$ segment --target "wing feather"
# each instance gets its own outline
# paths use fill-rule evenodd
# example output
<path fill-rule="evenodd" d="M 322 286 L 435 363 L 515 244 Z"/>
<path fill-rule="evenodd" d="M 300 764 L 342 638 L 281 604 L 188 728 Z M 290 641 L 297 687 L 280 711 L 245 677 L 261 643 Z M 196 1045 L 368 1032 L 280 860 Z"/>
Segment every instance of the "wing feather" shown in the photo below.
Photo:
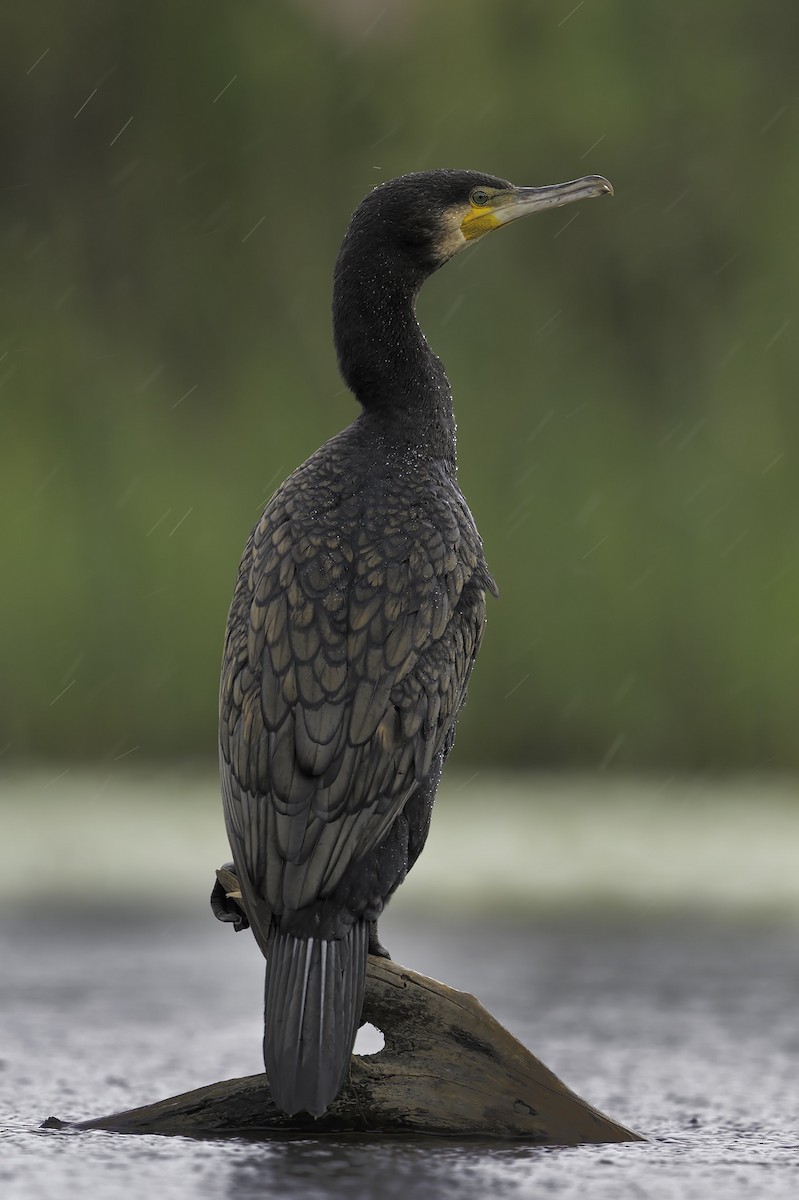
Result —
<path fill-rule="evenodd" d="M 371 509 L 359 503 L 356 480 L 350 498 L 323 506 L 318 496 L 336 496 L 336 488 L 319 482 L 325 456 L 319 451 L 313 488 L 308 487 L 308 464 L 295 473 L 270 501 L 245 550 L 229 619 L 222 673 L 220 736 L 226 819 L 238 870 L 246 872 L 251 905 L 264 904 L 272 915 L 297 910 L 333 894 L 349 866 L 377 847 L 444 745 L 462 704 L 484 624 L 484 590 L 490 580 L 470 513 L 450 484 L 424 508 L 415 507 L 401 524 L 386 515 L 403 509 L 400 494 Z"/>

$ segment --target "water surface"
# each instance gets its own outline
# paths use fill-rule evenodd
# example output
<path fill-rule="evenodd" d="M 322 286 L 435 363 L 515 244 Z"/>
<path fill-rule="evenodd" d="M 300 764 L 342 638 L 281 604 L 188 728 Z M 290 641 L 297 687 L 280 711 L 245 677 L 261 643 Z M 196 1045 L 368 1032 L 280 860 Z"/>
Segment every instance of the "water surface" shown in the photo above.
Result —
<path fill-rule="evenodd" d="M 492 924 L 387 918 L 383 936 L 396 959 L 474 993 L 577 1092 L 608 1114 L 647 1135 L 648 1143 L 566 1149 L 494 1144 L 356 1138 L 258 1143 L 38 1130 L 49 1114 L 76 1121 L 158 1099 L 214 1080 L 259 1071 L 261 964 L 249 935 L 236 936 L 200 912 L 145 916 L 107 909 L 102 919 L 76 910 L 32 910 L 5 917 L 0 925 L 2 1032 L 0 1036 L 0 1194 L 7 1200 L 50 1200 L 206 1197 L 373 1200 L 506 1197 L 677 1198 L 795 1197 L 799 1192 L 799 951 L 795 930 L 788 925 L 651 920 L 644 923 L 585 915 L 575 920 L 514 919 Z"/>

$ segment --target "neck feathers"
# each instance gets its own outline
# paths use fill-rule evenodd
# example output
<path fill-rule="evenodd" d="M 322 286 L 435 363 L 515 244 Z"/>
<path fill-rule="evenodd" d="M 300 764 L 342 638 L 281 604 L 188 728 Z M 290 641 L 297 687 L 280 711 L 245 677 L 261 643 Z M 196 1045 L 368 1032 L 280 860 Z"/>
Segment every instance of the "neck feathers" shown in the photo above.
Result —
<path fill-rule="evenodd" d="M 414 301 L 427 274 L 405 262 L 397 251 L 365 245 L 352 230 L 345 240 L 336 267 L 334 280 L 334 335 L 341 375 L 371 418 L 381 423 L 394 437 L 406 440 L 433 456 L 455 464 L 455 427 L 450 386 L 443 365 L 431 350 L 415 318 Z"/>

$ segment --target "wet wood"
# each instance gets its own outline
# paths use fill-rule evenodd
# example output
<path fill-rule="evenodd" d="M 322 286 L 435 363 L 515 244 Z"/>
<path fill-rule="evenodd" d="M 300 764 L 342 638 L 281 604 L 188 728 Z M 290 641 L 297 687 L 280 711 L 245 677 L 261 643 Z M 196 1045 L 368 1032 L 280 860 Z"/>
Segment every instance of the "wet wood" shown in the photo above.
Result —
<path fill-rule="evenodd" d="M 192 1136 L 237 1136 L 271 1138 L 285 1134 L 331 1135 L 344 1132 L 522 1139 L 543 1145 L 569 1145 L 642 1140 L 635 1134 L 585 1103 L 492 1017 L 473 996 L 457 991 L 388 960 L 370 956 L 363 1016 L 383 1033 L 385 1044 L 379 1054 L 353 1057 L 349 1080 L 339 1097 L 318 1120 L 304 1113 L 288 1118 L 272 1103 L 265 1074 L 220 1082 L 146 1106 L 84 1122 L 78 1128 Z"/>

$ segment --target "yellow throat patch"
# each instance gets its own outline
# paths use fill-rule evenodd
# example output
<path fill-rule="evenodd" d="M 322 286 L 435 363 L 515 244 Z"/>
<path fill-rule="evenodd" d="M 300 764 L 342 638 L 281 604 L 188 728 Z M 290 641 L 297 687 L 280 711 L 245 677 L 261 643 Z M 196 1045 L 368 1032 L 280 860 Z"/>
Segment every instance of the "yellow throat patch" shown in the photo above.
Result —
<path fill-rule="evenodd" d="M 461 232 L 467 241 L 473 240 L 482 236 L 493 229 L 498 228 L 501 223 L 497 218 L 495 209 L 491 206 L 477 206 L 471 205 L 462 218 L 460 225 Z"/>

